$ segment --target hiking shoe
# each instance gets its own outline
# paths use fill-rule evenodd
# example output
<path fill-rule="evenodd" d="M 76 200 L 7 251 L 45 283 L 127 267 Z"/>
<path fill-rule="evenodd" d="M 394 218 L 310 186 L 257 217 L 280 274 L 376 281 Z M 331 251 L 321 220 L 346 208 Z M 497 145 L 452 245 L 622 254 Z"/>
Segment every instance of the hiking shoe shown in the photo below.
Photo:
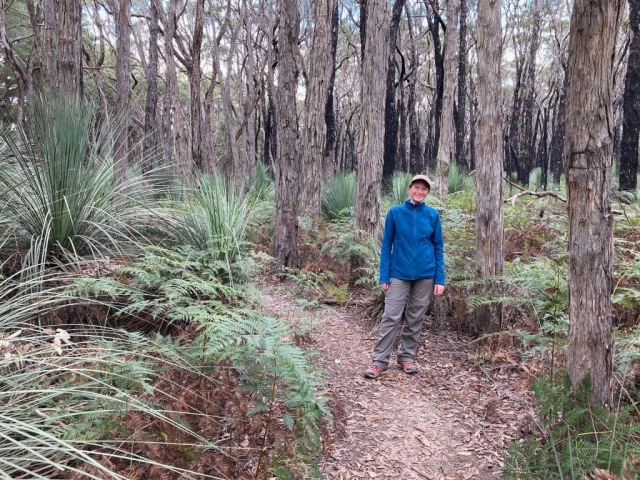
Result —
<path fill-rule="evenodd" d="M 398 361 L 399 366 L 405 373 L 410 374 L 414 374 L 418 372 L 418 369 L 416 365 L 411 361 Z"/>
<path fill-rule="evenodd" d="M 378 377 L 381 373 L 387 370 L 386 368 L 380 367 L 376 365 L 371 365 L 368 369 L 363 372 L 363 374 L 365 378 L 374 379 Z"/>

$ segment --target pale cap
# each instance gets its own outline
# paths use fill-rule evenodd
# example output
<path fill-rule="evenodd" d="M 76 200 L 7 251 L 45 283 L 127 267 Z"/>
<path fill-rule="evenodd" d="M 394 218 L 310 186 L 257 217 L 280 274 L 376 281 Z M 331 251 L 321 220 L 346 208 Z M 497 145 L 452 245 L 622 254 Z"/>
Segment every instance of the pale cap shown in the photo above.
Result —
<path fill-rule="evenodd" d="M 409 184 L 409 186 L 413 185 L 416 181 L 422 181 L 426 183 L 429 189 L 430 189 L 432 184 L 431 180 L 425 175 L 419 174 L 412 177 L 412 178 Z"/>

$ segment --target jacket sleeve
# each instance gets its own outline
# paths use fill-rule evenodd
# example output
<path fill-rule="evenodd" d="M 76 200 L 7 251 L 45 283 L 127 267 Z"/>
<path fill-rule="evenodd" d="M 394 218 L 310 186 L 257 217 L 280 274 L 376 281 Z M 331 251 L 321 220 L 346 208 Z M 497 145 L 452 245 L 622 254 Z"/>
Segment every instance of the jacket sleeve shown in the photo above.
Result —
<path fill-rule="evenodd" d="M 387 214 L 385 221 L 385 225 L 381 247 L 380 259 L 379 280 L 380 284 L 386 283 L 386 284 L 390 283 L 391 252 L 394 240 L 395 232 L 395 222 L 393 216 L 393 211 L 390 209 Z"/>
<path fill-rule="evenodd" d="M 444 244 L 440 216 L 437 214 L 431 240 L 434 247 L 434 253 L 436 268 L 434 279 L 434 284 L 445 285 L 446 279 L 445 272 L 444 249 Z"/>

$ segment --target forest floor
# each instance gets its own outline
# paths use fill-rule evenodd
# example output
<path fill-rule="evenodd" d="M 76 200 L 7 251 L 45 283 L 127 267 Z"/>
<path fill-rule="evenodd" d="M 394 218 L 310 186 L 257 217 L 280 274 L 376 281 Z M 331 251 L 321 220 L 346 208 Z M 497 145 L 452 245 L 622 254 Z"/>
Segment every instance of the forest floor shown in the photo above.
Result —
<path fill-rule="evenodd" d="M 295 298 L 290 285 L 261 281 L 262 302 L 267 313 L 277 316 L 306 331 L 304 346 L 319 352 L 314 362 L 324 370 L 334 419 L 324 438 L 324 450 L 320 465 L 324 478 L 338 480 L 363 479 L 422 479 L 445 480 L 495 479 L 502 476 L 504 459 L 510 443 L 519 439 L 532 428 L 535 416 L 534 401 L 530 386 L 532 374 L 502 349 L 496 356 L 489 346 L 476 346 L 468 336 L 459 335 L 450 325 L 438 325 L 430 316 L 426 319 L 416 362 L 420 372 L 409 376 L 396 367 L 393 355 L 389 370 L 374 380 L 365 379 L 362 373 L 370 363 L 370 356 L 377 337 L 377 325 L 356 306 L 311 307 Z"/>

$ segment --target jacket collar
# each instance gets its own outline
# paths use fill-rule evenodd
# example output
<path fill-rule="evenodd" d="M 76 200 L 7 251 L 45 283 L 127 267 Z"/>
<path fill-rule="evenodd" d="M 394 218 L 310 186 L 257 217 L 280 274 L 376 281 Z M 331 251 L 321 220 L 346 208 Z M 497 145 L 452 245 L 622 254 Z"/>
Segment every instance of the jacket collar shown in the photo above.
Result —
<path fill-rule="evenodd" d="M 423 202 L 419 202 L 421 203 L 413 204 L 408 198 L 404 203 L 406 207 L 410 209 L 420 210 L 424 208 L 425 207 L 425 203 Z"/>

